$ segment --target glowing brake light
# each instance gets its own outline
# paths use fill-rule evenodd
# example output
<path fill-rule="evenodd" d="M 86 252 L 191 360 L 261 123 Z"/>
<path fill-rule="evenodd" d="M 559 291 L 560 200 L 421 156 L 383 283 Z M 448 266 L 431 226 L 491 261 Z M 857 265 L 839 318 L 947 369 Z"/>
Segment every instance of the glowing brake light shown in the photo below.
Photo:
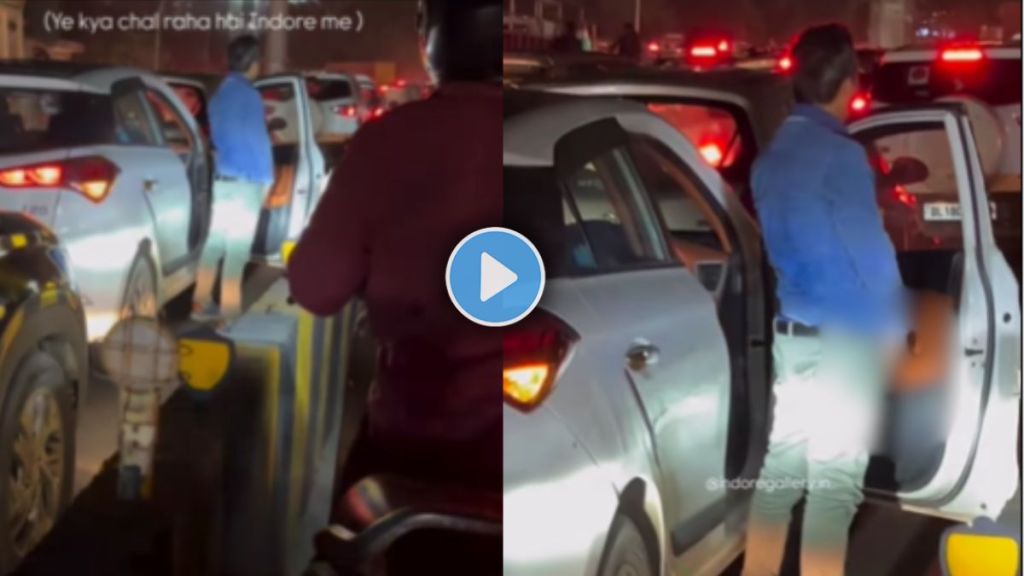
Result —
<path fill-rule="evenodd" d="M 344 106 L 338 105 L 332 107 L 332 111 L 336 114 L 343 117 L 348 118 L 353 118 L 356 116 L 357 112 L 355 107 L 351 105 L 346 105 Z"/>
<path fill-rule="evenodd" d="M 791 70 L 793 67 L 793 59 L 789 56 L 784 56 L 778 60 L 778 68 L 782 71 L 786 72 Z"/>
<path fill-rule="evenodd" d="M 897 201 L 909 207 L 915 207 L 919 201 L 915 195 L 911 194 L 902 186 L 896 185 L 893 190 L 893 193 Z"/>
<path fill-rule="evenodd" d="M 24 190 L 30 190 L 44 188 L 63 188 L 75 190 L 91 201 L 98 203 L 103 201 L 108 195 L 119 172 L 118 168 L 106 158 L 96 156 L 70 159 L 59 163 L 52 163 L 18 167 L 0 170 L 0 186 Z"/>
<path fill-rule="evenodd" d="M 505 402 L 523 411 L 529 411 L 537 407 L 551 392 L 558 372 L 573 346 L 579 339 L 579 335 L 559 319 L 542 311 L 536 311 L 531 317 L 517 325 L 507 329 L 503 334 L 503 395 Z"/>
<path fill-rule="evenodd" d="M 865 112 L 869 106 L 869 96 L 865 94 L 858 94 L 851 100 L 850 107 L 852 112 L 859 113 Z"/>
<path fill-rule="evenodd" d="M 718 54 L 718 52 L 714 46 L 693 46 L 690 51 L 691 56 L 696 57 L 706 58 L 711 57 L 716 57 Z"/>
<path fill-rule="evenodd" d="M 379 107 L 374 110 L 373 115 L 375 117 L 380 117 L 384 115 L 385 111 L 384 107 Z"/>
<path fill-rule="evenodd" d="M 943 62 L 976 62 L 982 60 L 983 56 L 983 52 L 977 48 L 950 48 L 942 51 L 940 57 Z"/>
<path fill-rule="evenodd" d="M 710 142 L 712 143 L 705 143 L 699 147 L 699 152 L 706 162 L 715 168 L 719 167 L 723 159 L 723 152 L 721 147 L 716 143 Z"/>
<path fill-rule="evenodd" d="M 717 48 L 719 52 L 725 53 L 730 51 L 730 43 L 726 40 L 722 40 L 718 43 Z"/>
<path fill-rule="evenodd" d="M 661 49 L 660 45 L 656 42 L 650 42 L 647 46 L 648 51 L 654 53 L 660 52 L 662 50 Z"/>

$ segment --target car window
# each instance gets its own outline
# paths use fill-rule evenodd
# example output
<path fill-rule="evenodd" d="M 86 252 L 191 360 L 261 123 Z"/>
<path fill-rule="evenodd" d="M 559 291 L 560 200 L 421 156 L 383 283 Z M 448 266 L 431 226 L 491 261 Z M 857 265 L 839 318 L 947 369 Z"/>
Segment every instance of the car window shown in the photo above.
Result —
<path fill-rule="evenodd" d="M 112 102 L 109 96 L 77 92 L 12 88 L 0 88 L 0 153 L 26 152 L 50 148 L 58 148 L 113 143 L 115 139 Z"/>
<path fill-rule="evenodd" d="M 661 117 L 689 139 L 708 163 L 717 169 L 727 169 L 735 166 L 743 151 L 744 143 L 736 119 L 732 113 L 722 108 L 701 104 L 654 102 L 648 104 L 648 109 Z"/>
<path fill-rule="evenodd" d="M 311 77 L 306 79 L 306 86 L 310 99 L 320 102 L 348 98 L 352 98 L 352 88 L 350 82 L 345 79 L 324 79 Z"/>
<path fill-rule="evenodd" d="M 130 91 L 119 95 L 113 101 L 117 142 L 126 145 L 142 145 L 157 146 L 161 143 L 156 134 L 145 104 L 140 93 L 136 91 Z"/>
<path fill-rule="evenodd" d="M 381 99 L 376 88 L 371 84 L 361 84 L 360 87 L 361 102 L 367 107 L 371 109 L 377 108 L 381 104 Z"/>
<path fill-rule="evenodd" d="M 295 145 L 299 139 L 299 110 L 294 88 L 291 82 L 283 82 L 258 86 L 264 105 L 264 109 L 269 131 L 272 141 L 276 145 Z"/>
<path fill-rule="evenodd" d="M 187 124 L 174 108 L 172 104 L 161 94 L 153 90 L 146 90 L 146 98 L 154 112 L 164 144 L 182 156 L 189 156 L 193 151 L 195 145 L 191 131 Z"/>
<path fill-rule="evenodd" d="M 644 198 L 646 193 L 625 148 L 616 148 L 600 154 L 566 177 L 564 181 L 572 209 L 596 260 L 597 268 L 607 271 L 639 266 L 646 266 L 666 262 L 666 257 L 657 222 Z"/>
<path fill-rule="evenodd" d="M 182 84 L 170 83 L 171 88 L 203 130 L 207 129 L 208 122 L 207 117 L 207 105 L 204 92 L 198 87 L 186 84 Z"/>
<path fill-rule="evenodd" d="M 529 239 L 537 248 L 545 264 L 546 275 L 549 279 L 591 273 L 597 271 L 597 261 L 566 193 L 561 186 L 553 168 L 505 167 L 503 181 L 503 222 L 505 227 L 518 231 Z"/>
<path fill-rule="evenodd" d="M 675 155 L 661 144 L 648 138 L 635 138 L 629 146 L 636 164 L 638 172 L 652 201 L 660 213 L 665 226 L 673 237 L 722 250 L 729 245 L 728 237 L 709 200 L 698 185 L 695 174 L 684 166 Z"/>
<path fill-rule="evenodd" d="M 942 123 L 929 123 L 870 132 L 856 136 L 865 147 L 876 174 L 876 195 L 886 228 L 898 252 L 961 250 L 963 244 L 958 187 L 950 142 Z"/>
<path fill-rule="evenodd" d="M 961 95 L 972 96 L 994 106 L 1021 103 L 1021 59 L 1000 59 L 992 58 L 974 62 L 891 62 L 883 64 L 875 71 L 872 87 L 872 96 L 875 101 L 893 104 L 904 104 L 918 102 L 926 102 L 949 96 Z"/>

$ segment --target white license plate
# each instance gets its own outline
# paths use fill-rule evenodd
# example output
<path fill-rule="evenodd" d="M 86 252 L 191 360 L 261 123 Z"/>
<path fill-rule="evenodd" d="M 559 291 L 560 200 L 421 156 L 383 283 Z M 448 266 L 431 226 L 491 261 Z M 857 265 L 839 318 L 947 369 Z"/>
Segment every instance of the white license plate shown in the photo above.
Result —
<path fill-rule="evenodd" d="M 933 202 L 924 204 L 924 220 L 931 222 L 947 222 L 960 221 L 962 217 L 959 203 L 943 202 Z M 994 220 L 997 216 L 996 207 L 996 203 L 990 203 L 990 218 Z"/>

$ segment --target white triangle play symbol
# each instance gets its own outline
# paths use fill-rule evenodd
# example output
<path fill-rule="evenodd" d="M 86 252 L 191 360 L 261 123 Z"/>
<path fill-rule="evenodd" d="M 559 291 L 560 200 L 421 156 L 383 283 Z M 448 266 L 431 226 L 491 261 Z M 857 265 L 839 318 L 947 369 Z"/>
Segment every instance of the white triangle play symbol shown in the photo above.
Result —
<path fill-rule="evenodd" d="M 486 252 L 481 253 L 481 271 L 480 298 L 481 302 L 486 302 L 513 284 L 518 280 L 518 275 L 501 263 L 496 259 Z"/>

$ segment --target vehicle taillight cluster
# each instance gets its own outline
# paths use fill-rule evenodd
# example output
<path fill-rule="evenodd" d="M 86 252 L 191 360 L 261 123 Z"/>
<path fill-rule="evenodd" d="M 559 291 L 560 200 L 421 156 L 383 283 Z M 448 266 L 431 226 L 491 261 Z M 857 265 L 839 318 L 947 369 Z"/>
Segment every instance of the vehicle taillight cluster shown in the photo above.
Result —
<path fill-rule="evenodd" d="M 99 156 L 90 156 L 60 161 L 0 169 L 0 187 L 24 190 L 59 188 L 74 190 L 93 202 L 98 203 L 103 201 L 109 194 L 119 170 L 111 161 Z"/>
<path fill-rule="evenodd" d="M 562 364 L 566 359 L 572 347 L 579 339 L 579 335 L 558 318 L 542 311 L 536 311 L 527 319 L 513 327 L 507 328 L 503 334 L 503 397 L 507 403 L 521 410 L 528 411 L 537 407 L 550 393 Z"/>
<path fill-rule="evenodd" d="M 357 114 L 356 106 L 348 105 L 337 105 L 332 107 L 332 111 L 336 114 L 345 118 L 355 118 Z"/>

